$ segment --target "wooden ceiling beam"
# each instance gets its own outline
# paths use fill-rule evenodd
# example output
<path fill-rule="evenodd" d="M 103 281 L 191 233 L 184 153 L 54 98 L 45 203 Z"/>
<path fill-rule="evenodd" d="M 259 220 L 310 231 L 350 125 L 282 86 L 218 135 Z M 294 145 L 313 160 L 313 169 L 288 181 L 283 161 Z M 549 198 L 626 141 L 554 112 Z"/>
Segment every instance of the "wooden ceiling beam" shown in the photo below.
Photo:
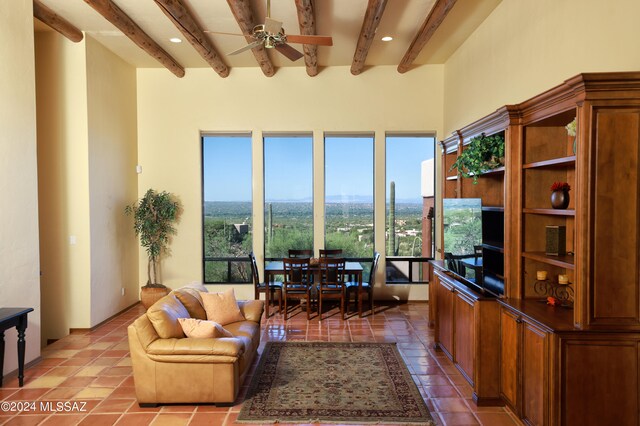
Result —
<path fill-rule="evenodd" d="M 33 0 L 33 13 L 35 18 L 36 18 L 53 29 L 73 42 L 79 42 L 83 40 L 83 33 L 69 22 L 65 19 L 49 8 L 41 3 L 39 0 Z"/>
<path fill-rule="evenodd" d="M 121 31 L 137 45 L 157 60 L 174 74 L 178 77 L 183 77 L 185 74 L 184 68 L 147 34 L 123 11 L 111 0 L 83 0 L 90 6 Z"/>
<path fill-rule="evenodd" d="M 351 72 L 353 75 L 357 75 L 361 73 L 365 65 L 365 61 L 374 38 L 386 6 L 387 0 L 369 0 L 367 8 L 358 40 L 351 68 Z"/>
<path fill-rule="evenodd" d="M 404 73 L 409 70 L 413 62 L 442 23 L 449 12 L 453 7 L 457 0 L 437 0 L 424 22 L 422 26 L 414 38 L 411 44 L 397 68 L 399 73 Z"/>
<path fill-rule="evenodd" d="M 253 16 L 248 0 L 226 0 L 243 34 L 251 34 L 255 25 L 256 25 Z M 275 70 L 263 44 L 252 49 L 251 50 L 264 74 L 269 77 L 273 76 L 275 74 Z M 251 43 L 255 41 L 250 35 L 245 35 L 246 43 Z"/>
<path fill-rule="evenodd" d="M 229 69 L 218 52 L 207 37 L 202 29 L 190 11 L 181 0 L 154 0 L 154 1 L 194 48 L 211 67 L 223 78 L 229 76 Z"/>
<path fill-rule="evenodd" d="M 315 16 L 313 0 L 295 0 L 299 25 L 300 34 L 305 35 L 316 35 L 316 31 Z M 317 45 L 302 44 L 307 74 L 312 77 L 318 75 L 317 54 Z"/>

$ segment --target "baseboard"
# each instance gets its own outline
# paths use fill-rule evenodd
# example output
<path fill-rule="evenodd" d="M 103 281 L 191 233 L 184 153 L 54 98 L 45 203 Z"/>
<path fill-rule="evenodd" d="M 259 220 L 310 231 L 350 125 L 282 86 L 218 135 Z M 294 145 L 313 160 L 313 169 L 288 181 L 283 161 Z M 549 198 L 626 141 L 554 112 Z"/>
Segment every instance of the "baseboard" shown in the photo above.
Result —
<path fill-rule="evenodd" d="M 26 363 L 24 367 L 25 371 L 29 368 L 30 368 L 36 365 L 42 361 L 42 358 L 43 357 L 39 356 L 33 360 Z M 8 373 L 3 376 L 3 383 L 7 382 L 6 381 L 18 376 L 18 368 L 16 368 L 16 369 Z"/>
<path fill-rule="evenodd" d="M 108 318 L 90 328 L 69 328 L 69 334 L 80 333 L 82 334 L 93 331 L 99 327 L 103 325 L 125 312 L 133 308 L 141 302 L 138 301 L 116 313 Z"/>

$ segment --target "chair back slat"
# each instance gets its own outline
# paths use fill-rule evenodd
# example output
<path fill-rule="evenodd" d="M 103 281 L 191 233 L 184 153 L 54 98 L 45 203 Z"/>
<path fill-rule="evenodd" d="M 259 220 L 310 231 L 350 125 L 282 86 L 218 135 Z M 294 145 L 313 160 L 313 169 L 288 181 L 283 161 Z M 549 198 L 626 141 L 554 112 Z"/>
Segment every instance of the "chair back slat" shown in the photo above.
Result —
<path fill-rule="evenodd" d="M 344 258 L 336 258 L 324 257 L 319 259 L 320 275 L 320 287 L 335 287 L 340 288 L 344 286 L 344 278 L 345 262 Z"/>
<path fill-rule="evenodd" d="M 258 286 L 260 283 L 259 272 L 255 255 L 252 251 L 249 255 L 250 261 L 251 263 L 252 275 L 254 286 Z"/>
<path fill-rule="evenodd" d="M 343 251 L 342 249 L 320 249 L 319 253 L 319 257 L 322 258 L 338 258 L 342 257 Z"/>
<path fill-rule="evenodd" d="M 372 289 L 376 281 L 375 280 L 376 273 L 378 266 L 380 257 L 380 253 L 378 252 L 374 252 L 374 254 L 372 266 L 370 273 L 369 280 L 369 285 Z"/>
<path fill-rule="evenodd" d="M 297 286 L 308 287 L 312 281 L 310 267 L 310 258 L 283 258 L 284 280 L 284 285 L 287 287 L 295 287 Z"/>
<path fill-rule="evenodd" d="M 311 258 L 313 255 L 313 250 L 309 250 L 305 249 L 306 250 L 294 249 L 289 249 L 288 252 L 288 257 L 291 258 Z"/>

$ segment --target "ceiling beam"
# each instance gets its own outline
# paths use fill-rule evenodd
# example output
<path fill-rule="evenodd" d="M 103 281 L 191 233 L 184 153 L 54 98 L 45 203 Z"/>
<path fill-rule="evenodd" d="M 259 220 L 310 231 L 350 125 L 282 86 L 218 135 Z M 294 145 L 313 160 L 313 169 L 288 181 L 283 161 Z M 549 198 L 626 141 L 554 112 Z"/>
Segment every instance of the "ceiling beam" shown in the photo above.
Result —
<path fill-rule="evenodd" d="M 398 72 L 403 73 L 407 72 L 413 62 L 444 20 L 449 12 L 455 4 L 457 0 L 437 0 L 424 22 L 422 26 L 414 38 L 411 44 L 397 68 Z"/>
<path fill-rule="evenodd" d="M 300 33 L 303 35 L 316 35 L 315 16 L 313 0 L 295 0 L 297 11 Z M 302 44 L 307 74 L 312 77 L 318 75 L 317 58 L 317 45 Z"/>
<path fill-rule="evenodd" d="M 351 72 L 354 76 L 360 74 L 364 68 L 366 58 L 374 38 L 386 6 L 387 0 L 369 0 L 353 59 L 351 68 Z"/>
<path fill-rule="evenodd" d="M 55 12 L 44 5 L 38 0 L 33 0 L 33 13 L 35 18 L 36 18 L 53 29 L 73 42 L 79 42 L 83 40 L 83 33 L 69 22 Z"/>
<path fill-rule="evenodd" d="M 247 43 L 251 43 L 255 41 L 252 36 L 247 34 L 252 34 L 255 23 L 251 9 L 248 0 L 226 0 L 242 32 L 245 36 Z M 260 67 L 265 75 L 269 77 L 273 76 L 275 74 L 275 70 L 263 44 L 252 49 L 251 49 Z"/>
<path fill-rule="evenodd" d="M 83 0 L 121 31 L 137 45 L 157 60 L 174 74 L 178 77 L 183 77 L 185 74 L 184 68 L 147 34 L 123 11 L 111 0 Z"/>
<path fill-rule="evenodd" d="M 187 7 L 183 4 L 182 0 L 154 0 L 155 2 L 165 14 L 174 24 L 187 40 L 209 65 L 223 78 L 229 76 L 229 69 L 218 52 L 206 36 L 203 30 L 198 23 Z"/>

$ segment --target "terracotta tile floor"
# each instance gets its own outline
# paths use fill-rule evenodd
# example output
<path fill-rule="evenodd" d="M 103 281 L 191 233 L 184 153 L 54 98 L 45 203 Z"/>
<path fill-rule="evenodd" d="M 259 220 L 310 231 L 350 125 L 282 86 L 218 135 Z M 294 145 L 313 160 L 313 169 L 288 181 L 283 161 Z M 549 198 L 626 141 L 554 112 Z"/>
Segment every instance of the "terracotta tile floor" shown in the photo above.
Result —
<path fill-rule="evenodd" d="M 128 353 L 126 327 L 145 310 L 139 304 L 90 333 L 70 335 L 43 349 L 41 362 L 25 371 L 25 386 L 18 389 L 17 378 L 8 379 L 0 390 L 0 401 L 26 401 L 34 403 L 36 409 L 19 413 L 0 411 L 0 424 L 13 425 L 154 425 L 234 425 L 242 404 L 242 396 L 252 378 L 248 375 L 237 404 L 231 407 L 218 407 L 211 405 L 176 405 L 153 408 L 140 408 L 136 403 L 131 363 Z M 472 390 L 445 355 L 433 350 L 433 330 L 427 326 L 428 303 L 410 303 L 392 307 L 377 307 L 376 314 L 360 319 L 356 315 L 343 322 L 336 310 L 330 311 L 331 316 L 320 323 L 316 317 L 307 323 L 305 314 L 299 314 L 285 322 L 280 314 L 273 314 L 267 321 L 263 321 L 262 342 L 278 340 L 299 340 L 396 342 L 431 412 L 439 425 L 520 425 L 513 415 L 500 407 L 476 407 L 471 400 Z M 54 405 L 61 402 L 61 411 L 55 412 L 46 406 L 47 401 Z"/>

